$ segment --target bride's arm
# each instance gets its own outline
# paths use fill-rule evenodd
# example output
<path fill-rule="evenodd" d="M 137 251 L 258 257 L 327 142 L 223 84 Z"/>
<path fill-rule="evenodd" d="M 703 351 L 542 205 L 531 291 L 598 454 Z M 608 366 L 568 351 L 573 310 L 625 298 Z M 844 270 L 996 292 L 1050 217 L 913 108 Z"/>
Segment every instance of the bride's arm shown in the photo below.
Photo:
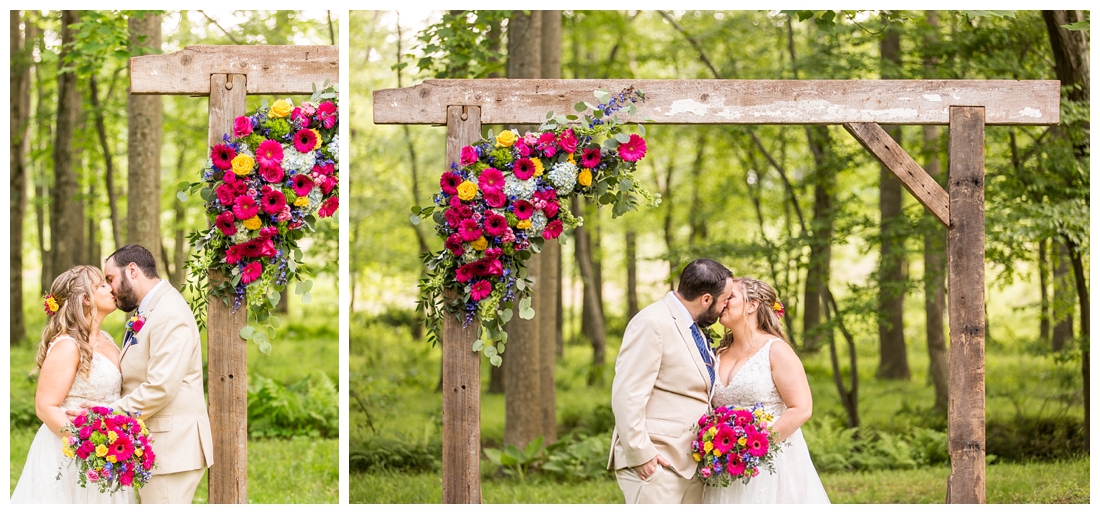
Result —
<path fill-rule="evenodd" d="M 56 435 L 60 437 L 65 435 L 63 429 L 69 420 L 61 406 L 75 379 L 80 358 L 76 343 L 69 339 L 64 339 L 55 343 L 44 360 L 39 375 L 35 396 L 35 408 L 37 417 Z"/>
<path fill-rule="evenodd" d="M 789 345 L 782 341 L 778 341 L 772 345 L 770 352 L 773 380 L 787 409 L 776 421 L 772 428 L 779 433 L 780 439 L 784 440 L 792 434 L 809 419 L 812 413 L 812 397 L 807 378 L 802 364 L 793 350 Z"/>

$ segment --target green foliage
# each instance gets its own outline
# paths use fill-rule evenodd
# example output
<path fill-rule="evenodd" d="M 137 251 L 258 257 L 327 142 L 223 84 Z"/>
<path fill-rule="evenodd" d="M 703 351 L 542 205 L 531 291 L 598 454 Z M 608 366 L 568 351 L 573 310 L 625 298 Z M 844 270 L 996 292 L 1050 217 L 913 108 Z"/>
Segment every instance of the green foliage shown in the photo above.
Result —
<path fill-rule="evenodd" d="M 349 452 L 349 469 L 353 472 L 379 473 L 396 471 L 410 473 L 426 473 L 441 470 L 442 446 L 438 440 L 431 443 L 420 441 L 416 442 L 400 441 L 384 438 L 373 438 L 351 444 Z"/>
<path fill-rule="evenodd" d="M 338 394 L 334 384 L 327 374 L 317 372 L 297 383 L 285 387 L 271 379 L 254 373 L 251 377 L 252 383 L 248 389 L 248 425 L 250 438 L 274 437 L 283 438 L 298 436 L 337 438 L 339 433 L 339 415 Z"/>
<path fill-rule="evenodd" d="M 593 435 L 581 435 L 573 433 L 546 448 L 546 458 L 540 469 L 549 477 L 563 482 L 576 483 L 604 478 L 614 475 L 607 469 L 606 462 L 610 451 L 611 437 L 610 432 Z"/>
<path fill-rule="evenodd" d="M 407 53 L 402 57 L 416 60 L 418 69 L 435 78 L 484 78 L 492 75 L 499 76 L 503 75 L 506 53 L 502 51 L 501 22 L 508 18 L 510 11 L 479 10 L 475 11 L 444 11 L 441 20 L 423 29 L 417 36 L 419 57 L 413 53 Z M 392 68 L 399 71 L 407 66 L 407 62 L 398 61 Z"/>

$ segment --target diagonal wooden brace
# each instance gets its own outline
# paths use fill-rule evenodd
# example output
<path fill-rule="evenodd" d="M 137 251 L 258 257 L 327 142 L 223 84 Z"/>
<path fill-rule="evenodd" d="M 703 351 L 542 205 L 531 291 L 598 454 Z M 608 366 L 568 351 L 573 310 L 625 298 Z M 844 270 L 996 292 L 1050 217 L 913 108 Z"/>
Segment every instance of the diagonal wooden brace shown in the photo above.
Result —
<path fill-rule="evenodd" d="M 905 150 L 900 147 L 878 123 L 844 123 L 843 126 L 873 155 L 885 166 L 894 173 L 906 189 L 940 221 L 945 227 L 949 227 L 949 198 L 948 194 Z"/>

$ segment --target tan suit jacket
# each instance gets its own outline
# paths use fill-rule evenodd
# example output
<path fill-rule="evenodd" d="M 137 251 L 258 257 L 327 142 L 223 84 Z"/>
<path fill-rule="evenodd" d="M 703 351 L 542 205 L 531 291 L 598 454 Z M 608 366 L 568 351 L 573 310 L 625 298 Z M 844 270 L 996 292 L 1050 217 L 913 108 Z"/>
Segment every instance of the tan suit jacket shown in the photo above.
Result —
<path fill-rule="evenodd" d="M 643 464 L 660 454 L 670 461 L 672 470 L 686 479 L 692 479 L 698 466 L 690 454 L 690 446 L 695 437 L 693 427 L 709 409 L 710 378 L 698 349 L 676 298 L 667 296 L 641 310 L 627 325 L 615 367 L 615 375 L 612 388 L 612 407 L 616 423 L 607 468 L 616 470 Z"/>
<path fill-rule="evenodd" d="M 146 320 L 140 331 L 134 335 L 136 342 L 125 345 L 120 358 L 123 381 L 123 397 L 112 405 L 133 413 L 138 411 L 148 426 L 157 458 L 157 466 L 151 473 L 159 475 L 205 468 L 213 463 L 212 437 L 204 392 L 200 336 L 192 311 L 183 296 L 169 284 L 164 284 L 153 293 L 144 315 Z"/>

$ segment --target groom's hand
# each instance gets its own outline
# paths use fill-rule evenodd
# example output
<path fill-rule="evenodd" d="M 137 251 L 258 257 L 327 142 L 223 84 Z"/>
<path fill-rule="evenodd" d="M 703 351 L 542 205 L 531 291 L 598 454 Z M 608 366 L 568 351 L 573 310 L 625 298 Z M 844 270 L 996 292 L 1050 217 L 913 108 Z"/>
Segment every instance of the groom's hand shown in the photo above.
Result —
<path fill-rule="evenodd" d="M 670 462 L 659 454 L 651 460 L 639 466 L 635 467 L 635 471 L 641 479 L 646 480 L 657 470 L 658 466 L 669 466 Z"/>

